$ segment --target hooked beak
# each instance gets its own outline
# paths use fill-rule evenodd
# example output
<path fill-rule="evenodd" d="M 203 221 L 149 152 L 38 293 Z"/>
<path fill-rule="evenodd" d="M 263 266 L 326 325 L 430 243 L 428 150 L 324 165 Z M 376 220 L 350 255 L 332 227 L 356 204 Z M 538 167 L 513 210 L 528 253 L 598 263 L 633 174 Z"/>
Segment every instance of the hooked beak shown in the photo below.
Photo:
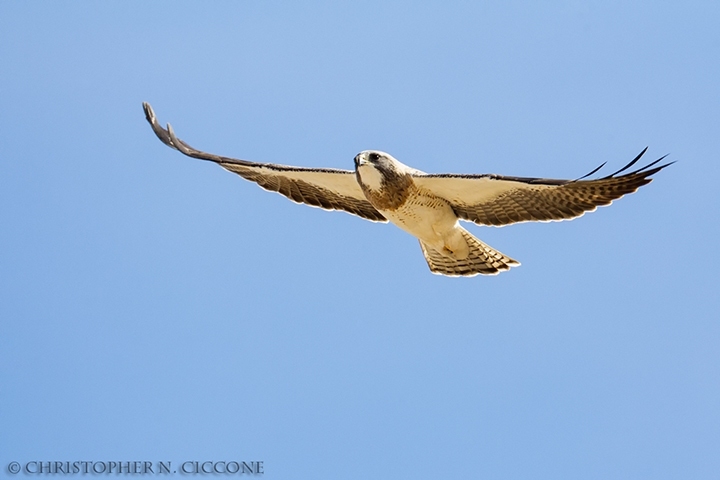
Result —
<path fill-rule="evenodd" d="M 366 163 L 367 163 L 367 161 L 364 154 L 363 153 L 359 153 L 354 157 L 354 161 L 356 168 Z"/>

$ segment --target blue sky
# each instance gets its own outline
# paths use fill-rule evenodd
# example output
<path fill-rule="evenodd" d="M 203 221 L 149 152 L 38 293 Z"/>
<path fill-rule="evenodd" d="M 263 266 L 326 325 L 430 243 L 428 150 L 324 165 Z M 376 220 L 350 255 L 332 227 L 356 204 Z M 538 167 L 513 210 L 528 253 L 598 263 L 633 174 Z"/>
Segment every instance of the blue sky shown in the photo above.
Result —
<path fill-rule="evenodd" d="M 720 465 L 720 352 L 717 176 L 720 139 L 720 7 L 717 2 L 252 2 L 3 2 L 0 7 L 0 459 L 4 478 L 8 463 L 39 460 L 264 461 L 266 478 L 358 479 L 363 478 L 716 478 Z M 468 229 L 523 265 L 499 276 L 456 279 L 431 276 L 415 239 L 396 228 L 295 204 L 208 163 L 187 158 L 159 143 L 143 118 L 141 101 L 151 102 L 161 122 L 171 122 L 180 138 L 205 151 L 259 161 L 350 169 L 356 152 L 378 148 L 423 171 L 576 178 L 607 160 L 611 173 L 649 145 L 648 161 L 668 153 L 675 163 L 639 192 L 573 222 Z"/>

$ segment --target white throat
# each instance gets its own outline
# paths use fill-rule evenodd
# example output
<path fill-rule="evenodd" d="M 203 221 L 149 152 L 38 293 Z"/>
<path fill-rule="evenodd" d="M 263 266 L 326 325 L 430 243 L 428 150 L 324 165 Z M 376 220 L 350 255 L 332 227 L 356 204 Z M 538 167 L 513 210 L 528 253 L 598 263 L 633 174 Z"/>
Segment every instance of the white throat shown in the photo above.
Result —
<path fill-rule="evenodd" d="M 369 164 L 363 164 L 358 167 L 358 173 L 361 179 L 361 181 L 364 185 L 372 190 L 378 191 L 381 189 L 383 177 L 381 173 L 373 166 Z"/>

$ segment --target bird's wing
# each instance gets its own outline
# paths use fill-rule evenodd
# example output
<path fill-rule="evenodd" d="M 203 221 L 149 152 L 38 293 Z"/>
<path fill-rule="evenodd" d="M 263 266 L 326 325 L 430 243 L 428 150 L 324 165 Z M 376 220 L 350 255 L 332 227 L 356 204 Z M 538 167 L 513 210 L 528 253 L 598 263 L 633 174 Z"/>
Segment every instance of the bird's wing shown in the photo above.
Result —
<path fill-rule="evenodd" d="M 619 171 L 599 179 L 583 180 L 601 168 L 604 164 L 578 180 L 561 180 L 488 175 L 429 174 L 412 176 L 416 185 L 448 201 L 459 218 L 479 224 L 499 226 L 526 221 L 546 221 L 570 219 L 577 217 L 588 211 L 594 211 L 598 206 L 609 205 L 612 201 L 632 192 L 651 181 L 651 176 L 670 164 L 656 166 L 664 157 L 653 162 L 638 170 L 620 176 L 616 176 L 635 164 L 645 152 L 647 147 L 631 162 Z"/>
<path fill-rule="evenodd" d="M 277 192 L 298 203 L 302 203 L 328 210 L 342 210 L 369 220 L 379 222 L 386 222 L 385 217 L 373 207 L 365 197 L 356 179 L 355 172 L 347 170 L 306 168 L 264 163 L 259 163 L 219 156 L 194 149 L 176 137 L 170 124 L 166 130 L 159 125 L 153 110 L 148 103 L 143 103 L 146 118 L 158 138 L 167 145 L 190 157 L 215 162 L 227 170 L 237 174 L 267 190 Z"/>

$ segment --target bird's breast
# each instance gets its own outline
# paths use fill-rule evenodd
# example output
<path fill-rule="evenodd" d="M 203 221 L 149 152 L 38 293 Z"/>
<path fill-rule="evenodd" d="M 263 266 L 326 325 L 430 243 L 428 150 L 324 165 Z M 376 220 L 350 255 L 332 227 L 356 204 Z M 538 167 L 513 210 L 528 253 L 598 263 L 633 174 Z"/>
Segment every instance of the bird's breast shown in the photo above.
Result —
<path fill-rule="evenodd" d="M 457 223 L 457 217 L 449 204 L 446 200 L 415 188 L 410 188 L 404 203 L 393 210 L 380 210 L 387 219 L 405 231 L 427 242 L 434 242 L 443 237 L 448 232 L 454 229 Z"/>

